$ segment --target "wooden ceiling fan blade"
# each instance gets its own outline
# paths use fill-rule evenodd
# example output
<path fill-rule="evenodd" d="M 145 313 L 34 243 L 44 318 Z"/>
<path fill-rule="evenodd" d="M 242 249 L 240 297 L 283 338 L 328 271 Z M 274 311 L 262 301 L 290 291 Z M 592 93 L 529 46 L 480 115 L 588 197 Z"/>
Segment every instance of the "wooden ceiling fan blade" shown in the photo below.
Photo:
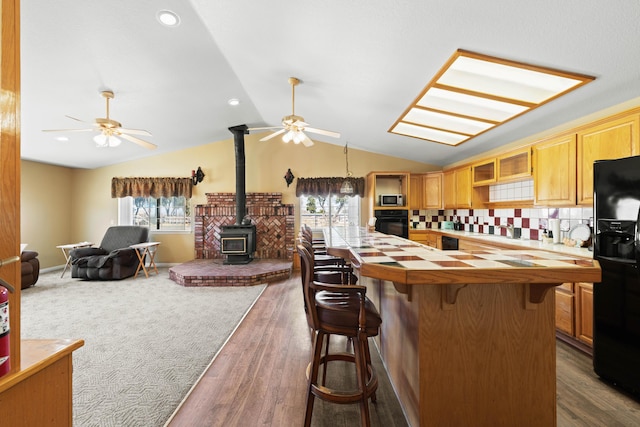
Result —
<path fill-rule="evenodd" d="M 283 128 L 278 131 L 271 134 L 267 136 L 260 139 L 260 141 L 266 141 L 271 139 L 285 132 L 287 130 Z"/>
<path fill-rule="evenodd" d="M 332 137 L 336 138 L 340 138 L 341 134 L 337 132 L 320 129 L 309 127 L 305 127 L 305 131 L 308 131 L 314 133 Z"/>
<path fill-rule="evenodd" d="M 152 134 L 148 131 L 141 129 L 118 128 L 118 132 L 129 134 L 137 135 L 152 136 Z"/>
<path fill-rule="evenodd" d="M 156 145 L 136 137 L 122 133 L 117 132 L 117 135 L 129 141 L 148 149 L 156 149 L 157 147 Z"/>

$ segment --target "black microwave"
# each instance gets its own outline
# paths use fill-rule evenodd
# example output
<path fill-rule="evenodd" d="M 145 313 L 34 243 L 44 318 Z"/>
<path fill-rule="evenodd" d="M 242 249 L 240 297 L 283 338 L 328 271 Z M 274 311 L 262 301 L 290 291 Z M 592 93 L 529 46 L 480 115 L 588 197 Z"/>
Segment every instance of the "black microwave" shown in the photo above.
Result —
<path fill-rule="evenodd" d="M 404 198 L 402 194 L 379 194 L 379 206 L 404 206 Z"/>

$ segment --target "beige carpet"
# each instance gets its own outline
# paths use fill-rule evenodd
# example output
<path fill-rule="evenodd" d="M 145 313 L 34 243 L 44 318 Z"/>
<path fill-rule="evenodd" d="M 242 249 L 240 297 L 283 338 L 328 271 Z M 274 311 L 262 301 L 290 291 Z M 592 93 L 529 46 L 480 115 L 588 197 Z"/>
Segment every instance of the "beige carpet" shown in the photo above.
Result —
<path fill-rule="evenodd" d="M 266 286 L 188 288 L 182 287 L 169 279 L 167 269 L 162 268 L 158 276 L 131 278 L 120 281 L 81 281 L 77 279 L 60 278 L 60 271 L 42 274 L 36 286 L 22 291 L 22 338 L 82 338 L 86 345 L 73 354 L 74 427 L 162 426 L 222 346 Z"/>

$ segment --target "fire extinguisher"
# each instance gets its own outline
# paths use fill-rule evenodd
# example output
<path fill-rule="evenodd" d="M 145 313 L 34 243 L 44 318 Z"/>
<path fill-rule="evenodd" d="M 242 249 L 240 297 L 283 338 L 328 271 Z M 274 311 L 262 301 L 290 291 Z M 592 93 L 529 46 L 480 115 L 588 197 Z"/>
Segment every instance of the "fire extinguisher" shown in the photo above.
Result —
<path fill-rule="evenodd" d="M 10 338 L 9 315 L 9 292 L 13 293 L 14 291 L 13 287 L 0 278 L 0 378 L 9 372 L 11 367 L 10 362 Z"/>

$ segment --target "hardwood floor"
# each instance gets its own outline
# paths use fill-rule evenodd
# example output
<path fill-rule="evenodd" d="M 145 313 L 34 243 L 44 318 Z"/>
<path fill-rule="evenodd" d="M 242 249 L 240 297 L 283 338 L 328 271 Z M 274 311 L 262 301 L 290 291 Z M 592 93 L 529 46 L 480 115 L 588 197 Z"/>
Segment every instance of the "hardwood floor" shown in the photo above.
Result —
<path fill-rule="evenodd" d="M 559 427 L 589 426 L 624 427 L 640 426 L 640 403 L 621 391 L 616 390 L 610 385 L 599 379 L 593 370 L 591 358 L 583 353 L 574 349 L 564 342 L 557 341 L 557 422 Z"/>
<path fill-rule="evenodd" d="M 305 371 L 310 357 L 311 344 L 304 314 L 299 273 L 296 272 L 290 279 L 270 284 L 189 395 L 168 423 L 168 427 L 193 426 L 298 426 L 303 425 L 306 389 Z M 557 348 L 557 418 L 559 427 L 590 426 L 640 426 L 640 403 L 602 383 L 592 371 L 590 357 L 558 341 Z M 372 345 L 372 356 L 380 380 L 377 403 L 370 405 L 372 426 L 394 427 L 408 425 L 373 344 Z M 359 406 L 328 404 L 316 398 L 312 425 L 337 427 L 359 425 Z M 329 371 L 331 384 L 351 378 L 352 374 L 346 371 L 347 367 L 331 364 Z M 332 346 L 344 348 L 345 341 L 332 338 Z"/>

